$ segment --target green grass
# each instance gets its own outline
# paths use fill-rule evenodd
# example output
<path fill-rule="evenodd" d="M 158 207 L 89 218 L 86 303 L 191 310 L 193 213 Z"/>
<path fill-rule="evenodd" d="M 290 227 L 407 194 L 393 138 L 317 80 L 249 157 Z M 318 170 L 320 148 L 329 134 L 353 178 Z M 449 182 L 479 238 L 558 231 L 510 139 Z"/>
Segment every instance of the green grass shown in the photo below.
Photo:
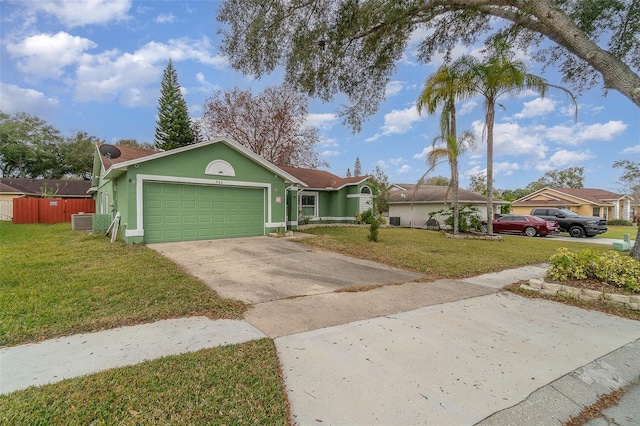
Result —
<path fill-rule="evenodd" d="M 269 338 L 248 343 L 198 351 L 194 353 L 164 358 L 129 367 L 115 369 L 100 373 L 0 396 L 0 424 L 31 425 L 98 425 L 171 424 L 175 425 L 252 424 L 284 425 L 288 423 L 287 401 L 278 372 L 278 364 L 273 343 Z"/>
<path fill-rule="evenodd" d="M 613 238 L 622 240 L 625 234 L 629 234 L 631 239 L 631 240 L 635 240 L 638 231 L 638 227 L 634 226 L 608 226 L 608 230 L 605 234 L 600 234 L 594 238 Z"/>
<path fill-rule="evenodd" d="M 246 307 L 240 302 L 219 298 L 211 289 L 156 252 L 143 246 L 127 246 L 120 242 L 111 243 L 102 234 L 94 235 L 79 231 L 71 231 L 69 223 L 53 225 L 16 225 L 0 221 L 0 346 L 13 345 L 74 333 L 91 331 L 184 316 L 203 315 L 213 318 L 240 318 Z"/>
<path fill-rule="evenodd" d="M 505 235 L 502 241 L 461 239 L 447 239 L 444 233 L 418 229 L 380 228 L 378 243 L 374 243 L 367 240 L 368 229 L 352 227 L 320 227 L 303 231 L 319 236 L 315 238 L 305 238 L 300 241 L 317 248 L 334 251 L 355 257 L 379 262 L 405 269 L 421 272 L 433 279 L 446 278 L 460 278 L 522 266 L 547 262 L 559 247 L 570 245 L 576 249 L 589 248 L 593 250 L 606 250 L 610 247 L 578 242 L 567 242 L 542 238 L 533 238 Z"/>

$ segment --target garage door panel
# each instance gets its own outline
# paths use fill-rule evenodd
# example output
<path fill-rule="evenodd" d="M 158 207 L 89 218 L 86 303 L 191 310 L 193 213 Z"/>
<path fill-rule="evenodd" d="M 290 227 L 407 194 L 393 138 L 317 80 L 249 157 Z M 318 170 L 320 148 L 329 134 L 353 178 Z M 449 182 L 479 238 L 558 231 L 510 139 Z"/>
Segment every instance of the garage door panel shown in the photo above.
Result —
<path fill-rule="evenodd" d="M 159 242 L 264 235 L 264 190 L 260 188 L 247 188 L 225 187 L 148 182 L 144 186 L 143 202 L 144 200 L 143 216 L 145 235 L 145 242 Z"/>

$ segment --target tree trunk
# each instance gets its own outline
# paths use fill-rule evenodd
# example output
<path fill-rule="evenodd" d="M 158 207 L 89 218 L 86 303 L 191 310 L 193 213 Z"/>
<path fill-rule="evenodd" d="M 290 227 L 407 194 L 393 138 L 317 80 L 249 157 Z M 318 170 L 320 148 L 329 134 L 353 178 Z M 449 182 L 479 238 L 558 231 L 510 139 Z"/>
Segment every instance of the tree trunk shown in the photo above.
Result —
<path fill-rule="evenodd" d="M 493 235 L 493 227 L 492 223 L 494 214 L 493 213 L 493 133 L 495 113 L 495 99 L 489 97 L 487 101 L 485 118 L 487 131 L 487 173 L 486 177 L 487 193 L 486 195 L 487 199 L 487 232 L 489 235 Z"/>
<path fill-rule="evenodd" d="M 451 178 L 452 179 L 451 186 L 452 193 L 453 211 L 454 216 L 453 227 L 453 234 L 459 234 L 459 216 L 460 212 L 459 199 L 459 192 L 458 171 L 457 158 L 452 159 L 451 168 L 452 175 Z"/>
<path fill-rule="evenodd" d="M 573 19 L 569 17 L 556 8 L 549 0 L 537 0 L 533 1 L 522 1 L 517 7 L 524 10 L 529 9 L 542 25 L 534 28 L 568 50 L 587 63 L 602 75 L 605 88 L 617 90 L 629 99 L 636 105 L 640 107 L 640 78 L 627 64 L 599 46 L 588 37 L 576 24 Z"/>
<path fill-rule="evenodd" d="M 634 258 L 635 260 L 640 261 L 640 223 L 638 223 L 638 230 L 635 239 L 635 244 L 630 253 L 630 257 Z"/>

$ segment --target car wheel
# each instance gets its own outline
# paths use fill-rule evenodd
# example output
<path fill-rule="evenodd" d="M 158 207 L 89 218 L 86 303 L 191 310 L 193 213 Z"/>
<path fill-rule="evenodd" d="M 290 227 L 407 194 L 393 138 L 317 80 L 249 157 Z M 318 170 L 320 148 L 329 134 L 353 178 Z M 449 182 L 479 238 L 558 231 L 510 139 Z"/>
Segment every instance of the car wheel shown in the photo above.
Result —
<path fill-rule="evenodd" d="M 579 226 L 572 226 L 568 231 L 571 237 L 577 238 L 581 238 L 585 236 L 585 232 L 583 228 Z"/>
<path fill-rule="evenodd" d="M 531 227 L 527 227 L 524 231 L 524 234 L 529 237 L 534 237 L 537 235 L 537 231 L 535 228 Z"/>

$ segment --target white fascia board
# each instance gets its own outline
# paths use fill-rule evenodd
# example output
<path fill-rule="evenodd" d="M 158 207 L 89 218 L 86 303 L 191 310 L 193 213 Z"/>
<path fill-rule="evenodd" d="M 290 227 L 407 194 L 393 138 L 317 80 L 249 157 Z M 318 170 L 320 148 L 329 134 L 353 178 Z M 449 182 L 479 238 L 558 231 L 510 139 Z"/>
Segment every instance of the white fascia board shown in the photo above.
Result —
<path fill-rule="evenodd" d="M 200 148 L 209 145 L 222 142 L 239 152 L 276 174 L 280 176 L 290 183 L 295 183 L 305 187 L 307 184 L 274 165 L 237 142 L 229 138 L 216 138 L 210 140 L 158 153 L 120 163 L 111 167 L 105 174 L 105 178 L 110 174 L 118 170 L 125 171 L 128 166 L 145 162 L 191 150 Z"/>

